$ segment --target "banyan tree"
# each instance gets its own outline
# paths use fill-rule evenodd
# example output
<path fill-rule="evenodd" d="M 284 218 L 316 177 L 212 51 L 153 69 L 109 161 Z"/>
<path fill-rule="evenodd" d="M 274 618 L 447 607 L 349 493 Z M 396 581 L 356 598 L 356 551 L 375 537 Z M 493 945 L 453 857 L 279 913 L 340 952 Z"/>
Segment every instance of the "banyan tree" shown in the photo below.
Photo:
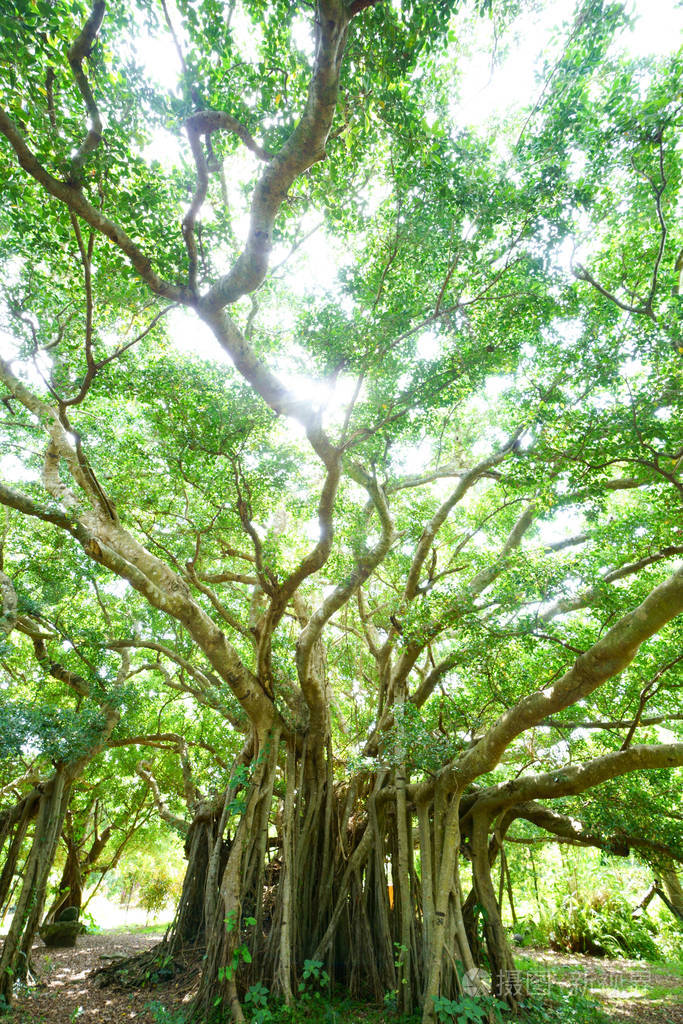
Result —
<path fill-rule="evenodd" d="M 85 741 L 46 759 L 51 774 L 0 813 L 0 904 L 24 855 L 21 895 L 2 954 L 2 992 L 8 1001 L 44 909 L 47 878 L 78 773 L 116 747 L 139 747 L 137 769 L 163 819 L 184 838 L 188 873 L 164 955 L 206 947 L 192 1012 L 243 1021 L 243 995 L 256 981 L 291 1003 L 308 960 L 353 993 L 374 999 L 396 991 L 399 1008 L 435 1020 L 435 999 L 459 997 L 463 975 L 484 964 L 481 986 L 515 1006 L 519 997 L 501 908 L 507 835 L 522 821 L 560 840 L 643 856 L 676 893 L 681 838 L 662 801 L 649 821 L 581 815 L 614 779 L 666 778 L 674 789 L 683 757 L 677 704 L 683 587 L 680 247 L 680 56 L 636 62 L 622 46 L 627 24 L 621 5 L 585 0 L 567 26 L 532 98 L 490 124 L 468 122 L 462 106 L 471 39 L 514 39 L 524 4 L 361 0 L 84 3 L 6 4 L 0 12 L 0 258 L 3 268 L 0 394 L 4 691 L 11 711 L 27 686 L 52 679 L 66 716 L 90 715 Z M 188 711 L 187 735 L 167 727 L 160 693 L 180 694 Z M 171 801 L 156 773 L 155 746 L 176 760 L 181 785 Z M 192 719 L 213 722 L 210 745 Z M 156 723 L 140 735 L 141 706 Z M 205 778 L 192 770 L 199 749 Z"/>

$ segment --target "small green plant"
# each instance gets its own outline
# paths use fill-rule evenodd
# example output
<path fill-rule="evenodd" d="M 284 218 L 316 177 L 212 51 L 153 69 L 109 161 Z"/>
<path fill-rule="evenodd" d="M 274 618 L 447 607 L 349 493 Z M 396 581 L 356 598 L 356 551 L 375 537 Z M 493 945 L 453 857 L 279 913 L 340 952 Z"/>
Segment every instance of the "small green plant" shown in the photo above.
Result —
<path fill-rule="evenodd" d="M 232 980 L 242 962 L 248 964 L 252 962 L 251 954 L 248 947 L 244 941 L 233 949 L 230 962 L 218 969 L 218 979 L 220 983 L 226 980 Z M 230 911 L 225 920 L 226 931 L 230 933 L 235 930 L 237 923 L 237 915 L 235 911 Z M 243 920 L 246 927 L 252 927 L 257 923 L 254 917 L 248 917 Z M 220 996 L 216 1001 L 216 1006 L 220 1001 Z"/>
<path fill-rule="evenodd" d="M 184 1024 L 185 1020 L 184 1014 L 180 1011 L 170 1011 L 161 1003 L 155 1000 L 146 1004 L 145 1008 L 150 1014 L 156 1024 Z"/>
<path fill-rule="evenodd" d="M 403 944 L 398 942 L 394 942 L 395 957 L 394 961 L 394 965 L 397 971 L 399 984 L 403 985 L 407 984 L 407 978 L 403 975 L 403 970 L 405 955 L 407 952 L 407 947 Z"/>
<path fill-rule="evenodd" d="M 397 972 L 397 976 L 399 984 L 403 985 L 407 984 L 407 979 L 403 971 L 404 957 L 407 947 L 403 944 L 398 942 L 394 942 L 394 966 Z M 385 1010 L 390 1013 L 394 1013 L 398 1012 L 398 1003 L 399 989 L 395 989 L 385 992 L 383 1000 Z"/>
<path fill-rule="evenodd" d="M 494 1020 L 500 1023 L 503 1019 L 501 1010 L 505 1009 L 505 1004 L 494 998 L 485 996 L 475 997 L 464 995 L 460 998 L 455 1000 L 450 1000 L 442 996 L 434 997 L 434 1008 L 439 1024 L 478 1024 L 485 1021 Z"/>
<path fill-rule="evenodd" d="M 528 995 L 520 1002 L 519 1006 L 528 1024 L 609 1024 L 609 1019 L 596 1002 L 579 993 L 567 993 L 558 988 L 553 988 L 548 996 Z"/>
<path fill-rule="evenodd" d="M 398 989 L 395 989 L 388 991 L 384 994 L 383 1001 L 384 1008 L 387 1013 L 395 1014 L 398 1010 Z"/>
<path fill-rule="evenodd" d="M 275 1019 L 273 1013 L 268 1005 L 269 990 L 261 983 L 256 983 L 249 988 L 244 998 L 245 1007 L 248 1013 L 251 1024 L 271 1024 Z"/>
<path fill-rule="evenodd" d="M 327 989 L 329 982 L 329 975 L 324 969 L 324 965 L 322 961 L 312 960 L 304 960 L 304 968 L 302 976 L 302 980 L 299 986 L 299 992 L 303 1002 L 314 1000 L 320 1002 L 323 997 L 323 990 Z"/>

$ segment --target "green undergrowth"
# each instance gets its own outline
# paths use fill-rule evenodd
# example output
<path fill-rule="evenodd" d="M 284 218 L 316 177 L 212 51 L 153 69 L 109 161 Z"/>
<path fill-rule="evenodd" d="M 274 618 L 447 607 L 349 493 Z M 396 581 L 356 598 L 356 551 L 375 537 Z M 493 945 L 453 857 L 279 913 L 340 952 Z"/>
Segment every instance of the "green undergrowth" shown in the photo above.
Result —
<path fill-rule="evenodd" d="M 467 997 L 454 1001 L 443 999 L 437 1001 L 435 1006 L 438 1024 L 488 1024 L 489 1019 L 504 1024 L 510 1024 L 514 1021 L 526 1024 L 610 1024 L 610 1019 L 596 1002 L 580 994 L 568 994 L 557 988 L 542 997 L 530 997 L 523 1002 L 519 1013 L 514 1015 L 493 1005 L 493 1000 L 471 999 Z M 420 1024 L 421 1012 L 408 1016 L 401 1016 L 382 1006 L 377 1006 L 349 999 L 322 1000 L 313 1002 L 303 999 L 290 1007 L 271 1005 L 268 1000 L 244 1003 L 249 1024 Z M 185 1024 L 185 1017 L 181 1011 L 167 1009 L 159 1002 L 151 1002 L 147 1007 L 155 1024 Z M 222 1019 L 217 1016 L 216 1024 Z"/>
<path fill-rule="evenodd" d="M 438 1024 L 602 1024 L 612 1024 L 617 1018 L 609 1014 L 609 1000 L 614 997 L 660 1011 L 663 1024 L 668 1020 L 667 1009 L 680 1005 L 683 1000 L 683 963 L 675 961 L 663 967 L 659 964 L 644 964 L 644 970 L 636 970 L 633 965 L 609 961 L 599 968 L 588 962 L 559 963 L 552 961 L 547 964 L 525 957 L 518 957 L 515 962 L 519 981 L 528 991 L 515 1015 L 502 1003 L 489 997 L 475 998 L 464 996 L 457 1000 L 437 999 L 434 1007 Z M 308 960 L 296 1003 L 290 1008 L 271 998 L 268 988 L 259 983 L 253 985 L 242 1000 L 246 1018 L 252 1024 L 420 1024 L 421 1010 L 409 1017 L 396 1013 L 394 993 L 388 993 L 382 1006 L 329 994 L 329 978 L 320 962 Z M 186 1024 L 181 1011 L 166 1009 L 161 1002 L 152 1002 L 146 1006 L 156 1024 Z M 215 1024 L 222 1021 L 218 1006 Z"/>

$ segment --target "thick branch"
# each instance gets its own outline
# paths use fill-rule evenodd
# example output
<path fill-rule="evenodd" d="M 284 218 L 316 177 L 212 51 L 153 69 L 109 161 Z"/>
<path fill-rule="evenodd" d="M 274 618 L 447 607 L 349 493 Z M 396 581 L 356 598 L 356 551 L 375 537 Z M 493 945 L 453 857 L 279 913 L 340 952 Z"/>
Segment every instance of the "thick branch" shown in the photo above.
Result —
<path fill-rule="evenodd" d="M 647 840 L 635 835 L 621 834 L 606 836 L 586 830 L 584 824 L 579 820 L 560 814 L 533 802 L 528 802 L 512 808 L 508 813 L 511 817 L 526 820 L 563 840 L 581 845 L 595 846 L 618 856 L 628 856 L 631 848 L 641 849 L 652 854 L 670 857 L 680 861 L 682 857 L 666 845 Z"/>
<path fill-rule="evenodd" d="M 216 310 L 235 302 L 242 296 L 255 290 L 262 282 L 267 271 L 274 221 L 294 180 L 314 163 L 325 157 L 325 146 L 336 108 L 340 72 L 346 39 L 349 16 L 340 0 L 318 0 L 316 14 L 316 49 L 313 72 L 306 105 L 300 121 L 279 152 L 269 161 L 256 186 L 251 208 L 251 223 L 245 248 L 228 274 L 217 282 L 206 297 L 205 304 L 208 310 Z"/>
<path fill-rule="evenodd" d="M 525 698 L 504 713 L 477 744 L 467 752 L 449 774 L 449 783 L 454 788 L 464 788 L 478 777 L 493 769 L 512 740 L 523 732 L 589 695 L 609 679 L 623 671 L 633 660 L 642 644 L 683 611 L 683 566 L 678 571 L 653 590 L 639 606 L 625 615 L 596 643 L 576 660 L 572 667 L 552 685 Z M 419 799 L 422 791 L 417 787 L 413 798 Z M 423 784 L 426 791 L 431 784 Z"/>
<path fill-rule="evenodd" d="M 102 124 L 97 105 L 83 68 L 83 60 L 90 54 L 103 20 L 106 4 L 103 0 L 94 0 L 91 13 L 79 35 L 68 52 L 68 59 L 77 85 L 85 103 L 89 118 L 88 131 L 80 146 L 72 158 L 71 164 L 74 183 L 78 183 L 83 166 L 89 154 L 95 150 L 101 141 L 102 131 Z"/>
<path fill-rule="evenodd" d="M 537 799 L 553 798 L 581 793 L 610 779 L 638 770 L 649 770 L 683 766 L 683 743 L 671 744 L 642 744 L 606 754 L 579 765 L 568 765 L 551 772 L 526 776 L 488 788 L 479 794 L 477 806 L 489 811 L 509 807 L 516 803 Z"/>

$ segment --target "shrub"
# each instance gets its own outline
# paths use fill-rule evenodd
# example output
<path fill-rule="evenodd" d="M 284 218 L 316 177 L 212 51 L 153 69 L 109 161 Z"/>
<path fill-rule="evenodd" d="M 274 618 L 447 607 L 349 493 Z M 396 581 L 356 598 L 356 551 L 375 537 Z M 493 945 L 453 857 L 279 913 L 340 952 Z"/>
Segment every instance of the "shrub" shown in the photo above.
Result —
<path fill-rule="evenodd" d="M 149 914 L 158 914 L 173 900 L 177 900 L 180 894 L 178 880 L 168 872 L 161 871 L 155 875 L 140 879 L 138 901 L 140 906 Z"/>
<path fill-rule="evenodd" d="M 618 894 L 604 890 L 598 890 L 588 896 L 571 894 L 564 905 L 556 910 L 551 920 L 549 938 L 551 948 L 556 950 L 600 956 L 616 957 L 624 954 L 637 958 L 655 960 L 659 958 L 659 951 L 653 937 L 654 927 L 647 918 L 633 918 L 631 905 Z"/>

